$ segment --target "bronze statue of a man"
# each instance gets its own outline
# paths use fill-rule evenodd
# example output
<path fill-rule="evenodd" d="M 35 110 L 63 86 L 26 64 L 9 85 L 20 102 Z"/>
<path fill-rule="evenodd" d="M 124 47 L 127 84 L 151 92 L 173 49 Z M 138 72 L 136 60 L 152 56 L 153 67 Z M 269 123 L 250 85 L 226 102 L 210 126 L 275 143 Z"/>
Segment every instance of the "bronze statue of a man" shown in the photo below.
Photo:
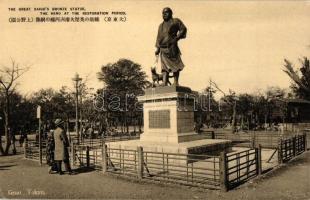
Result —
<path fill-rule="evenodd" d="M 185 38 L 186 36 L 187 29 L 181 20 L 177 18 L 172 17 L 173 11 L 167 7 L 162 10 L 162 16 L 164 21 L 159 25 L 157 38 L 156 43 L 156 48 L 155 54 L 156 56 L 160 55 L 161 61 L 161 65 L 163 76 L 163 81 L 164 85 L 167 85 L 170 71 L 173 73 L 174 81 L 173 85 L 178 85 L 179 73 L 184 67 L 183 63 L 180 56 L 181 54 L 180 50 L 178 46 L 178 40 Z"/>

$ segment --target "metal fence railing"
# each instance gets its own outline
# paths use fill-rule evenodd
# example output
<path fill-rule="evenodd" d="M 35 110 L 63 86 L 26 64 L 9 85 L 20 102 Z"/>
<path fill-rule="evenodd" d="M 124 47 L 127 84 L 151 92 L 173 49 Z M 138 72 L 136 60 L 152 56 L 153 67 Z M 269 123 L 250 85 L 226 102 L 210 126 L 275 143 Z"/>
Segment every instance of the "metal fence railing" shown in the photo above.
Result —
<path fill-rule="evenodd" d="M 140 135 L 136 135 L 132 136 L 128 135 L 121 135 L 117 136 L 105 136 L 103 139 L 103 141 L 107 143 L 108 142 L 122 141 L 133 140 L 138 140 L 140 137 Z"/>
<path fill-rule="evenodd" d="M 137 150 L 130 150 L 111 148 L 107 148 L 106 154 L 107 164 L 107 169 L 108 171 L 113 173 L 124 174 L 132 176 L 137 176 L 138 162 L 138 154 Z"/>
<path fill-rule="evenodd" d="M 101 138 L 94 138 L 96 139 L 90 138 L 81 138 L 79 142 L 77 137 L 72 137 L 70 138 L 71 142 L 76 144 L 78 143 L 85 146 L 89 146 L 89 147 L 101 145 L 104 143 L 112 142 L 123 141 L 132 140 L 136 140 L 140 138 L 140 135 L 136 135 L 132 136 L 128 135 L 117 135 L 113 136 L 105 136 Z"/>
<path fill-rule="evenodd" d="M 28 159 L 37 160 L 38 160 L 40 159 L 40 155 L 39 142 L 35 141 L 29 140 L 27 141 L 25 141 L 24 148 L 24 157 Z M 45 163 L 46 161 L 46 146 L 47 142 L 46 141 L 42 141 L 42 159 Z"/>
<path fill-rule="evenodd" d="M 256 146 L 260 145 L 264 148 L 267 148 L 274 149 L 278 148 L 279 141 L 283 138 L 289 137 L 289 133 L 285 132 L 286 133 L 276 132 L 252 131 L 245 133 L 247 132 L 241 133 L 221 132 L 219 132 L 209 131 L 208 133 L 212 139 L 223 139 L 230 140 L 233 142 L 234 146 L 245 147 L 253 148 Z"/>
<path fill-rule="evenodd" d="M 279 163 L 283 163 L 288 161 L 295 157 L 296 156 L 306 151 L 307 143 L 307 139 L 306 134 L 302 134 L 304 135 L 298 135 L 291 137 L 283 139 L 279 142 L 279 146 L 278 155 Z"/>
<path fill-rule="evenodd" d="M 181 184 L 195 186 L 212 189 L 219 189 L 220 187 L 219 157 L 219 156 L 202 155 L 188 154 L 181 154 L 167 153 L 144 151 L 143 156 L 144 166 L 143 177 L 151 179 L 162 180 L 166 182 L 175 182 Z"/>
<path fill-rule="evenodd" d="M 261 150 L 260 148 L 256 148 L 254 149 L 246 150 L 244 151 L 225 155 L 225 165 L 226 186 L 228 190 L 236 187 L 243 183 L 247 182 L 250 179 L 260 174 L 261 172 Z"/>
<path fill-rule="evenodd" d="M 99 168 L 101 167 L 101 149 L 102 151 L 101 145 L 93 146 L 89 146 L 81 144 L 77 145 L 77 144 L 72 143 L 71 148 L 71 157 L 70 155 L 72 165 L 76 165 L 84 167 L 88 167 Z"/>
<path fill-rule="evenodd" d="M 257 146 L 260 145 L 264 148 L 270 148 L 272 149 L 277 148 L 279 140 L 284 136 L 282 135 L 277 133 L 275 134 L 257 133 L 253 132 L 252 134 L 252 138 L 251 138 L 253 146 Z"/>
<path fill-rule="evenodd" d="M 201 188 L 229 190 L 234 188 L 261 174 L 262 172 L 262 146 L 259 145 L 255 148 L 234 152 L 221 152 L 220 155 L 188 154 L 160 152 L 152 151 L 144 151 L 140 145 L 137 149 L 109 148 L 106 144 L 92 143 L 92 147 L 85 143 L 75 144 L 71 142 L 70 155 L 72 165 L 94 168 L 100 170 L 104 173 L 114 173 L 122 175 L 127 175 L 141 179 L 148 179 L 181 184 L 188 185 Z M 278 151 L 278 164 L 288 161 L 294 157 L 306 151 L 306 134 L 302 135 L 296 135 L 292 137 L 281 138 L 275 151 L 272 156 Z M 25 147 L 25 158 L 39 160 L 39 147 L 38 142 L 32 141 L 28 141 Z M 42 141 L 42 154 L 43 160 L 45 160 L 46 146 L 46 142 Z"/>
<path fill-rule="evenodd" d="M 306 152 L 307 146 L 307 138 L 306 134 L 302 135 L 298 135 L 294 137 L 296 138 L 295 140 L 295 149 L 296 155 L 298 155 L 304 152 L 305 150 Z"/>

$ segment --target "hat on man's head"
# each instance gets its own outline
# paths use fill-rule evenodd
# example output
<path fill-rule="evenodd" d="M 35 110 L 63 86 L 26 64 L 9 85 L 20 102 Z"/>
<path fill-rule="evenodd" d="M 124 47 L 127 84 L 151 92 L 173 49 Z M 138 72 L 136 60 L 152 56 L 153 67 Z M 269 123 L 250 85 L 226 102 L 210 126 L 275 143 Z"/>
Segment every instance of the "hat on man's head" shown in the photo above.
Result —
<path fill-rule="evenodd" d="M 59 126 L 61 124 L 65 122 L 61 119 L 59 118 L 57 118 L 54 123 L 55 123 L 55 126 Z"/>

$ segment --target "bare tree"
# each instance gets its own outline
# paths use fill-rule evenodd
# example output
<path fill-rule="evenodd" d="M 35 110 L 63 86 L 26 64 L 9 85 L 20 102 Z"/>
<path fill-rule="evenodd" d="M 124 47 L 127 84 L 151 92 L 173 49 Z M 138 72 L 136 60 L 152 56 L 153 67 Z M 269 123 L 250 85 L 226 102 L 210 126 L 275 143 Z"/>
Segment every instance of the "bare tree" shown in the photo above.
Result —
<path fill-rule="evenodd" d="M 0 151 L 1 155 L 7 155 L 11 144 L 11 136 L 13 136 L 11 131 L 9 131 L 10 123 L 10 102 L 11 96 L 16 88 L 18 84 L 17 80 L 26 72 L 29 70 L 29 66 L 21 66 L 17 63 L 11 58 L 11 66 L 1 66 L 0 71 L 0 90 L 4 100 L 2 108 L 3 109 L 4 119 L 5 142 L 5 146 L 3 149 L 1 138 L 0 136 Z"/>

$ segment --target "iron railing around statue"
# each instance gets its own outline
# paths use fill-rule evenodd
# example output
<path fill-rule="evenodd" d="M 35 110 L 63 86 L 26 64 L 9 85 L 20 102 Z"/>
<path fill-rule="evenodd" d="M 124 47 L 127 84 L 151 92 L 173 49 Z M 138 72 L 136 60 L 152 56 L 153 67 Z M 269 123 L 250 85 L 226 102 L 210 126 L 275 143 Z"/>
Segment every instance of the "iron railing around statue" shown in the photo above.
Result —
<path fill-rule="evenodd" d="M 110 173 L 144 179 L 175 183 L 197 187 L 211 189 L 221 189 L 225 191 L 229 190 L 260 174 L 261 172 L 261 148 L 257 148 L 235 153 L 226 153 L 222 152 L 220 156 L 208 155 L 187 154 L 155 152 L 151 151 L 143 151 L 142 146 L 135 149 L 131 149 L 109 148 L 105 145 L 94 148 L 76 145 L 73 152 L 76 156 L 75 164 L 79 164 L 82 166 L 86 166 L 99 169 L 106 173 Z"/>
<path fill-rule="evenodd" d="M 39 146 L 39 142 L 38 142 L 34 140 L 27 140 L 29 141 L 25 141 L 24 146 L 24 157 L 28 159 L 37 160 L 39 161 L 39 151 L 40 153 Z M 46 145 L 47 143 L 44 139 L 42 142 L 42 158 L 43 162 L 46 162 Z"/>
<path fill-rule="evenodd" d="M 77 144 L 71 143 L 70 154 L 71 154 L 70 157 L 72 166 L 88 167 L 97 168 L 101 168 L 101 155 L 102 145 L 100 144 L 95 145 L 91 146 L 86 145 L 82 144 Z"/>
<path fill-rule="evenodd" d="M 302 135 L 298 135 L 280 140 L 279 142 L 278 153 L 278 157 L 279 163 L 283 163 L 288 161 L 300 154 L 306 151 L 307 143 L 306 133 Z"/>
<path fill-rule="evenodd" d="M 186 185 L 201 187 L 201 188 L 218 189 L 220 188 L 220 160 L 219 156 L 206 155 L 186 154 L 163 153 L 159 152 L 143 151 L 143 165 L 144 163 L 143 177 L 167 182 L 173 182 Z"/>
<path fill-rule="evenodd" d="M 116 135 L 114 136 L 105 136 L 101 138 L 84 138 L 79 141 L 79 144 L 86 146 L 90 146 L 89 147 L 101 145 L 104 143 L 112 142 L 123 141 L 132 140 L 136 140 L 140 138 L 140 135 Z M 78 140 L 77 137 L 70 137 L 70 139 L 71 143 L 78 144 Z"/>
<path fill-rule="evenodd" d="M 223 132 L 211 131 L 207 131 L 203 133 L 209 136 L 206 138 L 213 139 L 225 139 L 230 140 L 233 142 L 234 146 L 245 147 L 253 148 L 259 145 L 261 145 L 262 148 L 277 149 L 280 140 L 289 136 L 295 135 L 297 133 L 292 133 L 286 132 L 282 133 L 278 131 L 269 132 L 263 131 L 254 131 L 233 133 L 228 131 Z"/>
<path fill-rule="evenodd" d="M 250 179 L 257 176 L 262 173 L 261 147 L 260 146 L 257 148 L 251 149 L 239 152 L 233 153 L 221 154 L 221 158 L 226 161 L 222 163 L 221 171 L 224 175 L 221 177 L 223 178 L 222 183 L 223 190 L 229 190 L 234 188 L 246 182 Z"/>
<path fill-rule="evenodd" d="M 108 148 L 105 144 L 102 151 L 102 169 L 104 173 L 107 172 L 131 176 L 142 179 L 148 179 L 181 184 L 204 188 L 215 189 L 220 189 L 220 169 L 219 156 L 188 154 L 180 154 L 145 151 L 144 152 L 142 147 L 138 147 L 137 149 L 130 149 Z"/>

